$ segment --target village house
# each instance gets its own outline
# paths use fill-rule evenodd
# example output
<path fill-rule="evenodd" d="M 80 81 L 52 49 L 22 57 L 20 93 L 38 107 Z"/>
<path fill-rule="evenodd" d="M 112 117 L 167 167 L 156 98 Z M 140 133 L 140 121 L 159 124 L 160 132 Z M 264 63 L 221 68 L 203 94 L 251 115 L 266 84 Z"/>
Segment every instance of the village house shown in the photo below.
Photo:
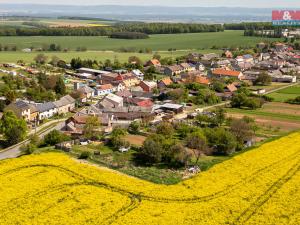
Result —
<path fill-rule="evenodd" d="M 153 59 L 149 60 L 148 62 L 146 62 L 145 66 L 152 66 L 156 67 L 157 66 L 161 66 L 161 64 L 159 60 L 157 59 Z"/>
<path fill-rule="evenodd" d="M 220 60 L 212 62 L 211 67 L 216 68 L 226 68 L 231 66 L 231 62 L 227 59 L 222 59 L 224 60 Z"/>
<path fill-rule="evenodd" d="M 123 98 L 111 93 L 112 94 L 109 94 L 103 98 L 103 99 L 98 102 L 98 107 L 101 108 L 114 108 L 123 107 Z"/>
<path fill-rule="evenodd" d="M 81 87 L 75 90 L 79 93 L 80 93 L 83 98 L 82 97 L 82 102 L 87 102 L 88 99 L 92 99 L 93 98 L 95 94 L 95 90 L 94 89 L 89 87 L 89 86 L 86 85 Z"/>
<path fill-rule="evenodd" d="M 59 100 L 54 102 L 54 104 L 57 108 L 58 109 L 57 111 L 59 115 L 61 114 L 65 114 L 74 110 L 75 108 L 75 99 L 74 99 L 69 95 L 67 95 L 63 97 Z"/>
<path fill-rule="evenodd" d="M 215 69 L 213 70 L 212 71 L 212 76 L 216 78 L 236 78 L 240 80 L 242 80 L 244 76 L 242 72 L 238 71 L 222 69 Z"/>
<path fill-rule="evenodd" d="M 109 74 L 104 74 L 98 77 L 99 83 L 100 85 L 107 84 L 111 84 L 115 81 L 118 76 L 118 74 L 116 73 L 107 73 Z"/>
<path fill-rule="evenodd" d="M 144 78 L 144 74 L 138 69 L 134 69 L 133 71 L 132 69 L 132 73 L 141 80 L 145 79 Z"/>
<path fill-rule="evenodd" d="M 43 121 L 44 120 L 52 117 L 58 113 L 58 110 L 55 104 L 51 102 L 46 102 L 48 103 L 36 104 L 35 106 L 38 111 L 38 119 L 39 121 Z"/>
<path fill-rule="evenodd" d="M 124 98 L 130 98 L 134 95 L 128 90 L 121 90 L 123 91 L 119 91 L 115 94 L 118 96 Z"/>
<path fill-rule="evenodd" d="M 22 118 L 27 122 L 33 122 L 37 120 L 38 116 L 38 111 L 35 106 L 32 105 L 24 101 L 20 100 L 17 101 L 13 103 L 12 103 L 5 108 L 5 111 L 11 111 L 15 113 L 18 118 Z"/>
<path fill-rule="evenodd" d="M 177 114 L 182 113 L 184 109 L 184 106 L 180 104 L 166 103 L 162 105 L 155 105 L 153 110 L 157 112 L 162 111 L 171 111 Z"/>
<path fill-rule="evenodd" d="M 196 68 L 190 64 L 188 63 L 181 63 L 180 65 L 185 72 L 188 72 L 196 70 Z"/>
<path fill-rule="evenodd" d="M 237 88 L 234 84 L 230 84 L 226 86 L 224 91 L 227 92 L 233 93 L 237 91 L 238 89 Z"/>
<path fill-rule="evenodd" d="M 157 85 L 159 89 L 164 89 L 168 86 L 172 84 L 173 82 L 170 77 L 167 77 L 163 78 L 163 79 L 159 81 Z"/>
<path fill-rule="evenodd" d="M 173 66 L 169 66 L 165 67 L 164 72 L 165 75 L 171 76 L 175 76 L 185 71 L 180 65 L 171 65 Z"/>
<path fill-rule="evenodd" d="M 191 72 L 182 74 L 180 82 L 188 84 L 189 83 L 196 83 L 204 85 L 210 85 L 210 80 L 200 72 L 198 71 L 193 71 Z"/>
<path fill-rule="evenodd" d="M 153 101 L 151 99 L 145 98 L 126 98 L 124 101 L 125 104 L 126 102 L 126 105 L 132 105 L 142 107 L 152 107 L 153 105 Z"/>
<path fill-rule="evenodd" d="M 107 74 L 111 73 L 110 72 L 101 70 L 97 70 L 88 68 L 81 68 L 77 69 L 77 72 L 80 74 L 89 74 L 95 76 Z"/>
<path fill-rule="evenodd" d="M 148 92 L 152 92 L 153 90 L 153 89 L 157 88 L 157 83 L 153 81 L 141 81 L 139 85 L 143 90 L 143 91 Z"/>
<path fill-rule="evenodd" d="M 117 84 L 118 83 L 123 83 L 126 88 L 131 87 L 139 84 L 140 83 L 140 79 L 133 74 L 131 73 L 128 73 L 124 74 L 120 74 L 118 75 L 113 83 Z"/>
<path fill-rule="evenodd" d="M 103 96 L 114 92 L 115 90 L 116 92 L 116 88 L 113 85 L 109 84 L 105 84 L 103 85 L 97 86 L 95 93 L 98 96 Z"/>

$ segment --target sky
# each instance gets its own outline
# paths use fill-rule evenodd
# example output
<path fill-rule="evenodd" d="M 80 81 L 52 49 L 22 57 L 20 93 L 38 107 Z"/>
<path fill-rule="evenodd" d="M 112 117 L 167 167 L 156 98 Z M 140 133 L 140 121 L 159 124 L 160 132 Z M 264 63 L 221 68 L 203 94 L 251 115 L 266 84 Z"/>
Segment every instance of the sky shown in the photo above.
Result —
<path fill-rule="evenodd" d="M 0 0 L 0 3 L 27 3 L 50 4 L 78 5 L 116 5 L 114 4 L 121 5 L 149 5 L 178 6 L 188 6 L 211 7 L 217 7 L 221 6 L 236 7 L 261 8 L 300 8 L 300 0 L 250 0 L 252 1 L 246 0 L 183 0 L 185 1 L 179 0 L 119 0 L 60 0 Z"/>

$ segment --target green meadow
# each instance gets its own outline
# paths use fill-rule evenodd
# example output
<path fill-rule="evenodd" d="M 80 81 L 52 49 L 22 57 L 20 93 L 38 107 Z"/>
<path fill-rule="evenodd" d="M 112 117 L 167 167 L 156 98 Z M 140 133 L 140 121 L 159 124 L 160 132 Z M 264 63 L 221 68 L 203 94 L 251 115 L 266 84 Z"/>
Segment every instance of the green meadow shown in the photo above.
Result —
<path fill-rule="evenodd" d="M 12 46 L 16 45 L 19 50 L 25 48 L 36 47 L 36 48 L 53 43 L 60 45 L 63 48 L 67 48 L 71 50 L 75 50 L 79 47 L 85 47 L 89 50 L 100 51 L 107 50 L 111 50 L 115 51 L 123 48 L 139 50 L 147 48 L 156 51 L 167 50 L 171 48 L 179 50 L 211 49 L 214 46 L 218 48 L 227 47 L 250 47 L 254 46 L 261 41 L 275 41 L 278 39 L 269 39 L 257 37 L 247 37 L 243 36 L 243 31 L 226 31 L 224 32 L 202 33 L 174 34 L 169 34 L 151 35 L 149 39 L 132 40 L 116 39 L 100 36 L 45 36 L 19 37 L 21 36 L 13 37 L 0 37 L 0 44 Z"/>

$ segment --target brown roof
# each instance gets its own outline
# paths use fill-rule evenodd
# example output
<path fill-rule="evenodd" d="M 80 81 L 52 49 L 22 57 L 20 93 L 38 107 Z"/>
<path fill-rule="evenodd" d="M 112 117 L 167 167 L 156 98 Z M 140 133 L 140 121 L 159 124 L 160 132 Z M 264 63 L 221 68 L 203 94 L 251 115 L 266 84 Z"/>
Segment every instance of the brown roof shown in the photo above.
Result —
<path fill-rule="evenodd" d="M 75 122 L 79 124 L 86 124 L 86 122 L 89 117 L 90 116 L 78 116 L 76 115 L 72 117 Z"/>
<path fill-rule="evenodd" d="M 103 90 L 108 90 L 113 88 L 114 87 L 110 84 L 106 84 L 99 86 L 98 89 Z"/>
<path fill-rule="evenodd" d="M 148 62 L 154 65 L 161 65 L 160 61 L 157 59 L 153 59 Z"/>
<path fill-rule="evenodd" d="M 220 69 L 216 69 L 211 72 L 215 75 L 229 76 L 238 77 L 241 73 L 242 72 L 230 70 Z"/>
<path fill-rule="evenodd" d="M 172 72 L 181 71 L 182 71 L 183 68 L 179 65 L 174 65 L 166 67 L 172 71 Z"/>
<path fill-rule="evenodd" d="M 230 84 L 225 87 L 231 92 L 233 92 L 237 91 L 237 89 L 235 85 L 234 84 Z"/>
<path fill-rule="evenodd" d="M 210 80 L 206 77 L 200 76 L 196 76 L 195 78 L 195 82 L 201 84 L 209 85 L 210 84 Z"/>

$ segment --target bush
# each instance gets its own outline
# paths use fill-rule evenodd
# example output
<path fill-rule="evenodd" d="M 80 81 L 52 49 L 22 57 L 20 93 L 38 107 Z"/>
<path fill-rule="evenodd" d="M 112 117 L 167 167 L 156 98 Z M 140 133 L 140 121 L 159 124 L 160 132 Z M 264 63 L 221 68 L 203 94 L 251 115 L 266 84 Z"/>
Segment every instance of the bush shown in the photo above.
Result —
<path fill-rule="evenodd" d="M 59 143 L 70 140 L 70 137 L 69 137 L 61 132 L 57 130 L 54 130 L 52 131 L 45 136 L 44 141 L 44 145 L 52 146 Z"/>
<path fill-rule="evenodd" d="M 86 151 L 85 151 L 81 152 L 81 153 L 78 158 L 81 159 L 88 159 L 90 156 L 90 152 Z"/>
<path fill-rule="evenodd" d="M 285 102 L 287 103 L 292 104 L 300 104 L 300 96 L 297 97 L 293 99 L 289 99 Z"/>
<path fill-rule="evenodd" d="M 37 148 L 37 146 L 33 144 L 29 143 L 29 144 L 22 146 L 21 149 L 22 153 L 26 155 L 30 155 L 30 154 L 34 153 L 34 152 Z"/>

